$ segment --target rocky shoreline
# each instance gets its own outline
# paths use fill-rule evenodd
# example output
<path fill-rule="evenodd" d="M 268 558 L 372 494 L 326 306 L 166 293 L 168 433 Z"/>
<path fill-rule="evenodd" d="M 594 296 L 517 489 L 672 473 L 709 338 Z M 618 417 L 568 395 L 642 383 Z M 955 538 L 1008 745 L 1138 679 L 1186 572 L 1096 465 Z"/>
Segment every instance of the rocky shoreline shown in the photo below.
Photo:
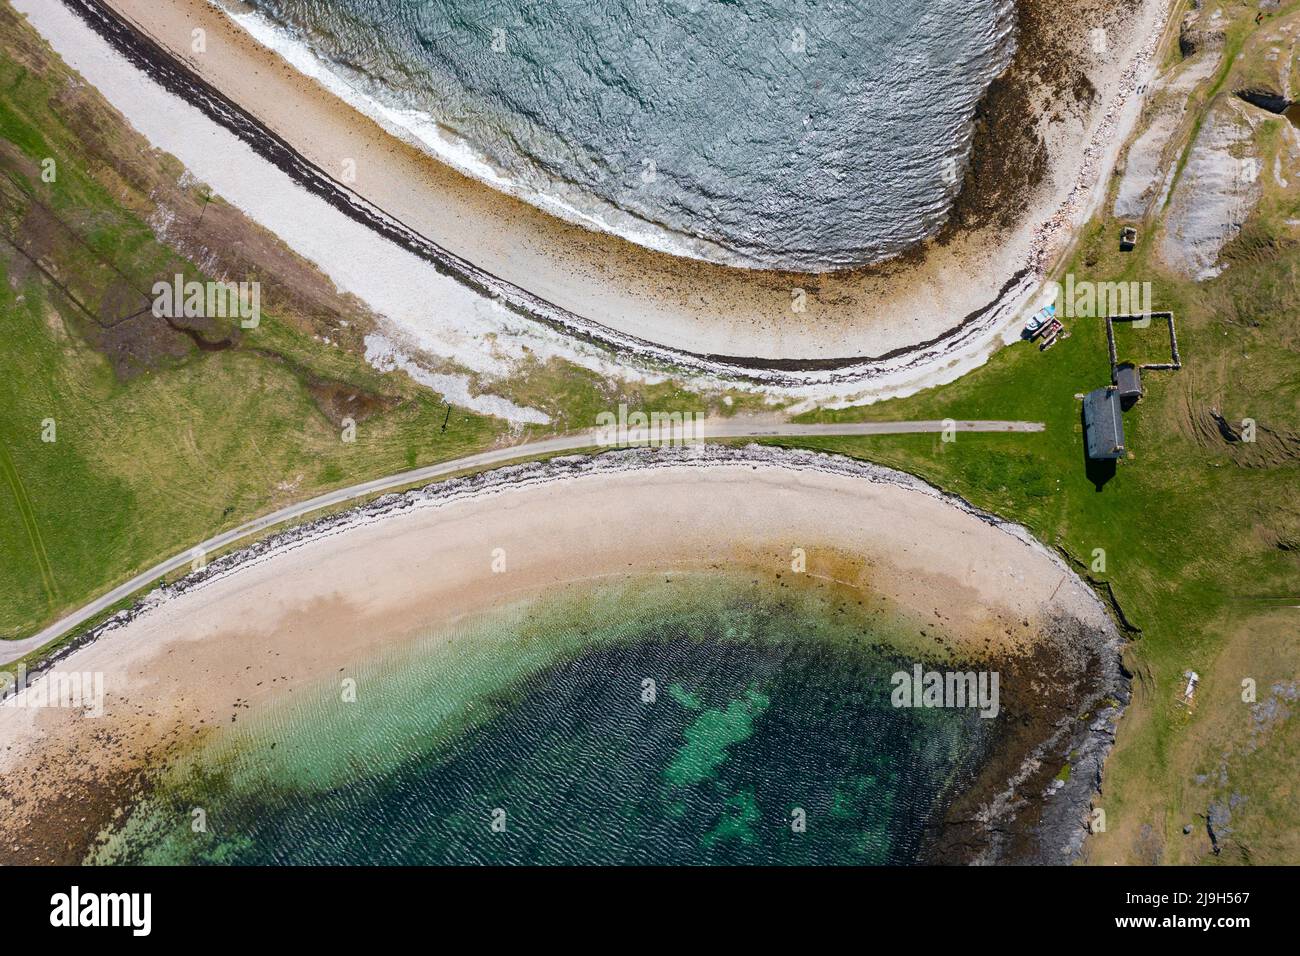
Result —
<path fill-rule="evenodd" d="M 1102 789 L 1102 769 L 1115 740 L 1116 726 L 1131 698 L 1129 678 L 1120 660 L 1120 643 L 1084 631 L 1077 622 L 1062 617 L 1050 622 L 1045 646 L 1025 659 L 997 661 L 994 665 L 1004 676 L 1004 710 L 1011 725 L 977 782 L 948 808 L 942 824 L 927 842 L 926 863 L 1046 865 L 1074 863 L 1080 857 Z"/>

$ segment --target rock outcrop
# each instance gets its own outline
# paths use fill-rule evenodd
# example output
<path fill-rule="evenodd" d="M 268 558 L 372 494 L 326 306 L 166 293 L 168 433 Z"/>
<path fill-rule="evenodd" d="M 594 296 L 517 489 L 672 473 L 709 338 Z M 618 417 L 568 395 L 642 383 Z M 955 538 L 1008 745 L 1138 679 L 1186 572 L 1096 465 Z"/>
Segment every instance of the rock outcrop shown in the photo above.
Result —
<path fill-rule="evenodd" d="M 1181 177 L 1175 186 L 1159 248 L 1160 254 L 1166 263 L 1189 278 L 1204 280 L 1215 277 L 1224 270 L 1218 259 L 1224 246 L 1239 234 L 1242 226 L 1260 198 L 1262 165 L 1252 148 L 1253 119 L 1239 100 L 1224 99 L 1213 107 L 1198 134 Z"/>
<path fill-rule="evenodd" d="M 1226 21 L 1218 10 L 1207 16 L 1198 2 L 1185 16 L 1180 26 L 1179 43 L 1180 51 L 1185 58 L 1207 49 L 1220 49 L 1226 44 Z"/>

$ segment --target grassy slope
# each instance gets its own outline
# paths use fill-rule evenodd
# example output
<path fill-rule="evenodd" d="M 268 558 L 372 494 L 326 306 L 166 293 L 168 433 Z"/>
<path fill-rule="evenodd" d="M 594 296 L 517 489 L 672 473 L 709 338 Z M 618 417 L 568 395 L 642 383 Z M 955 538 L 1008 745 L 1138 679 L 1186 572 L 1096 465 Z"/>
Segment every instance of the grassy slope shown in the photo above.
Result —
<path fill-rule="evenodd" d="M 825 441 L 822 447 L 877 460 L 916 473 L 992 511 L 1021 520 L 1039 537 L 1086 565 L 1104 548 L 1107 567 L 1093 578 L 1109 582 L 1127 614 L 1143 631 L 1127 653 L 1138 691 L 1105 779 L 1108 832 L 1090 843 L 1094 861 L 1189 861 L 1210 859 L 1204 819 L 1209 802 L 1237 793 L 1247 798 L 1234 814 L 1231 859 L 1300 861 L 1294 826 L 1294 777 L 1300 742 L 1300 720 L 1284 724 L 1248 755 L 1252 711 L 1241 699 L 1241 679 L 1253 678 L 1265 700 L 1273 683 L 1295 681 L 1300 670 L 1296 614 L 1261 598 L 1300 594 L 1300 531 L 1300 459 L 1249 468 L 1245 450 L 1195 427 L 1211 406 L 1235 423 L 1246 416 L 1285 434 L 1300 431 L 1300 330 L 1293 311 L 1300 302 L 1300 246 L 1288 221 L 1300 217 L 1297 189 L 1281 190 L 1269 178 L 1263 202 L 1227 254 L 1231 264 L 1224 276 L 1201 285 L 1179 279 L 1165 268 L 1154 251 L 1155 224 L 1147 224 L 1139 250 L 1127 255 L 1117 252 L 1118 226 L 1102 217 L 1092 223 L 1068 269 L 1080 280 L 1152 280 L 1154 308 L 1175 311 L 1184 371 L 1145 373 L 1146 397 L 1124 420 L 1132 455 L 1100 489 L 1089 479 L 1082 450 L 1079 393 L 1109 382 L 1104 327 L 1100 320 L 1069 321 L 1071 337 L 1044 354 L 1025 344 L 1001 351 L 985 367 L 950 386 L 865 409 L 809 415 L 809 420 L 971 417 L 1045 420 L 1047 432 L 1032 436 L 962 435 L 948 446 L 927 435 Z M 1127 331 L 1120 338 L 1120 359 L 1156 360 L 1167 340 L 1160 325 Z M 1196 710 L 1190 714 L 1174 701 L 1189 667 L 1203 676 Z M 1255 139 L 1270 171 L 1282 120 L 1267 120 Z M 1218 769 L 1229 750 L 1227 785 L 1199 785 L 1194 778 Z"/>
<path fill-rule="evenodd" d="M 195 263 L 161 240 L 141 214 L 159 183 L 173 189 L 182 169 L 174 159 L 155 153 L 92 91 L 82 85 L 5 3 L 0 55 L 0 439 L 0 637 L 22 637 L 163 558 L 258 514 L 326 490 L 529 437 L 500 421 L 455 408 L 449 418 L 442 400 L 398 373 L 380 375 L 355 352 L 328 347 L 303 324 L 272 313 L 232 351 L 202 352 L 190 345 L 140 374 L 120 376 L 92 342 L 96 316 L 128 314 L 111 304 L 115 285 L 147 290 L 159 276 L 205 277 Z M 512 397 L 544 407 L 560 430 L 594 424 L 596 413 L 624 401 L 643 407 L 704 408 L 706 402 L 668 383 L 621 389 L 563 363 L 536 364 L 508 386 Z M 308 391 L 309 380 L 319 377 L 396 400 L 359 424 L 355 443 L 347 444 Z M 87 310 L 82 310 L 37 271 L 10 239 L 36 246 L 39 261 Z M 279 242 L 245 219 L 239 239 L 261 244 Z M 42 181 L 41 160 L 57 159 L 56 182 Z M 40 441 L 45 419 L 56 421 L 56 442 Z M 140 156 L 128 169 L 104 158 Z M 368 320 L 342 307 L 355 327 Z M 44 239 L 30 241 L 39 225 Z"/>
<path fill-rule="evenodd" d="M 328 368 L 337 358 L 312 355 L 313 345 L 301 332 L 267 315 L 257 343 L 269 351 L 202 353 L 196 349 L 152 372 L 120 382 L 105 359 L 77 333 L 89 318 L 39 276 L 6 240 L 1 246 L 0 314 L 6 343 L 0 354 L 0 438 L 9 494 L 31 506 L 0 511 L 0 537 L 6 558 L 0 565 L 0 634 L 20 636 L 162 557 L 279 502 L 358 476 L 387 473 L 411 445 L 424 449 L 424 457 L 452 457 L 493 439 L 500 425 L 458 412 L 445 436 L 438 433 L 443 412 L 435 396 L 410 398 L 402 407 L 361 427 L 356 444 L 346 444 L 309 397 L 297 364 Z M 5 164 L 5 235 L 24 226 L 24 199 L 42 203 L 76 230 L 79 241 L 64 240 L 56 230 L 49 267 L 84 305 L 118 274 L 147 289 L 156 275 L 201 273 L 157 241 L 150 226 L 125 210 L 86 166 L 73 131 L 54 104 L 65 77 L 53 71 L 40 76 L 7 55 L 0 63 L 0 138 L 13 145 Z M 57 181 L 45 184 L 37 173 L 44 157 L 58 159 Z M 57 441 L 41 441 L 43 420 L 55 421 Z M 356 368 L 363 387 L 375 378 Z"/>

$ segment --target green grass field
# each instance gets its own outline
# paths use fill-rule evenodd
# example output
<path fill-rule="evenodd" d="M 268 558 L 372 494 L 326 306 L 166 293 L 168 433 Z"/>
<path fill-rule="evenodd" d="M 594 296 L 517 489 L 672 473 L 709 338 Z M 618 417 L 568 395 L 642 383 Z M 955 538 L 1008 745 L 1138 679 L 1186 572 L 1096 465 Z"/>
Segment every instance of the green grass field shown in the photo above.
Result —
<path fill-rule="evenodd" d="M 388 473 L 413 450 L 420 459 L 450 458 L 493 441 L 502 424 L 458 411 L 443 434 L 444 409 L 437 397 L 406 389 L 399 407 L 365 422 L 353 443 L 345 443 L 306 388 L 312 376 L 345 375 L 357 389 L 398 389 L 361 362 L 346 360 L 319 347 L 300 329 L 267 315 L 253 348 L 214 352 L 169 344 L 132 375 L 118 375 L 105 350 L 89 344 L 103 333 L 98 320 L 123 313 L 121 290 L 148 288 L 157 275 L 202 273 L 161 241 L 130 205 L 148 181 L 130 187 L 114 170 L 105 170 L 71 124 L 84 122 L 95 101 L 65 99 L 66 71 L 57 63 L 32 61 L 42 55 L 29 30 L 10 22 L 0 69 L 0 187 L 4 197 L 0 259 L 0 315 L 6 342 L 0 354 L 0 487 L 16 507 L 0 509 L 0 636 L 22 636 L 171 553 L 287 500 L 361 476 Z M 106 109 L 95 126 L 102 139 L 129 149 L 134 133 L 113 129 Z M 58 163 L 54 183 L 39 175 L 47 157 Z M 141 175 L 155 172 L 159 160 L 150 156 Z"/>
<path fill-rule="evenodd" d="M 361 347 L 332 348 L 322 343 L 322 331 L 344 339 L 373 320 L 270 236 L 195 183 L 178 188 L 184 172 L 173 158 L 152 151 L 93 90 L 80 83 L 6 3 L 0 3 L 0 330 L 0 578 L 0 638 L 25 636 L 153 564 L 261 513 L 324 491 L 538 435 L 594 425 L 597 412 L 618 406 L 727 410 L 719 394 L 705 399 L 668 381 L 639 387 L 616 386 L 564 363 L 534 363 L 509 384 L 511 398 L 543 408 L 555 419 L 552 428 L 513 429 L 505 422 L 453 407 L 400 373 L 380 374 L 363 359 Z M 188 215 L 235 250 L 250 249 L 300 278 L 296 289 L 264 273 L 263 317 L 258 329 L 239 333 L 237 348 L 207 352 L 182 334 L 165 329 L 115 339 L 114 324 L 140 309 L 143 293 L 161 276 L 207 277 L 187 253 L 193 244 L 189 227 L 174 222 L 164 243 L 151 223 L 161 194 L 177 219 Z M 373 398 L 350 443 L 312 390 L 320 385 Z M 234 323 L 218 321 L 192 331 L 208 344 L 231 334 Z M 333 311 L 330 326 L 319 326 L 322 303 Z M 58 172 L 52 183 L 41 175 L 49 158 Z M 54 442 L 42 441 L 46 421 L 54 422 Z M 754 400 L 735 393 L 735 410 Z"/>

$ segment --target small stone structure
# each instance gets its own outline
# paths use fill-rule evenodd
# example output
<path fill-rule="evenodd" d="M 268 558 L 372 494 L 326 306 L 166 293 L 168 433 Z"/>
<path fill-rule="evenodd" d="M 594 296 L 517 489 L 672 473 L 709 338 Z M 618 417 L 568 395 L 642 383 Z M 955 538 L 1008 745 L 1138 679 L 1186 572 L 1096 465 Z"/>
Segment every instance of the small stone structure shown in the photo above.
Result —
<path fill-rule="evenodd" d="M 1131 363 L 1121 363 L 1116 368 L 1114 381 L 1122 406 L 1126 410 L 1130 408 L 1142 398 L 1143 391 L 1139 369 Z"/>

